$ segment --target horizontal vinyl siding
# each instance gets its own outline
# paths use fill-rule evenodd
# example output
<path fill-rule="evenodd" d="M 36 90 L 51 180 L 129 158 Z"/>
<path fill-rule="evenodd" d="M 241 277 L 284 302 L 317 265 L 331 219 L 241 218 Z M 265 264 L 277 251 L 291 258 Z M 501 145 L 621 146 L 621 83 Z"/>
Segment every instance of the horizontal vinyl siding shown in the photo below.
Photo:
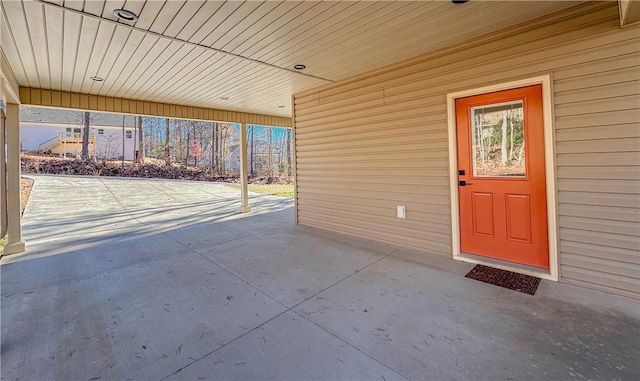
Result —
<path fill-rule="evenodd" d="M 298 223 L 354 235 L 425 252 L 451 256 L 451 228 L 446 109 L 446 93 L 545 74 L 552 74 L 553 89 L 558 211 L 560 274 L 563 281 L 639 298 L 640 292 L 640 26 L 619 29 L 616 3 L 579 6 L 552 20 L 541 21 L 535 26 L 516 27 L 465 46 L 451 49 L 295 96 L 296 163 L 297 173 Z M 396 205 L 406 205 L 407 220 L 396 219 Z"/>
<path fill-rule="evenodd" d="M 561 275 L 565 281 L 634 297 L 640 297 L 640 83 L 640 43 L 636 40 L 636 51 L 618 55 L 612 51 L 613 59 L 585 60 L 574 65 L 554 70 L 554 91 L 556 142 L 557 187 L 559 198 L 558 214 Z M 610 33 L 623 35 L 626 30 Z M 615 44 L 622 49 L 626 44 Z M 607 65 L 601 65 L 601 61 L 606 61 Z"/>

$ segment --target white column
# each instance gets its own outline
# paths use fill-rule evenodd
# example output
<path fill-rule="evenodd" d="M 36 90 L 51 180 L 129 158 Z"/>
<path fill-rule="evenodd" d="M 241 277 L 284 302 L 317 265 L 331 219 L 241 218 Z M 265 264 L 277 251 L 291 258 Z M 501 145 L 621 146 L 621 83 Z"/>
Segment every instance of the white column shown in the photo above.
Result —
<path fill-rule="evenodd" d="M 297 179 L 297 154 L 296 131 L 296 115 L 295 96 L 292 95 L 291 100 L 291 117 L 292 123 L 291 127 L 293 144 L 292 151 L 292 172 L 294 179 L 294 221 L 297 225 L 299 223 L 298 216 L 298 202 Z"/>
<path fill-rule="evenodd" d="M 248 195 L 248 158 L 247 139 L 246 124 L 241 122 L 240 127 L 240 170 L 241 192 L 241 203 L 240 212 L 242 213 L 251 212 L 251 207 L 249 206 Z"/>
<path fill-rule="evenodd" d="M 6 168 L 7 173 L 8 223 L 7 232 L 8 242 L 4 248 L 4 255 L 19 253 L 25 251 L 25 245 L 22 239 L 21 220 L 21 183 L 20 152 L 19 123 L 19 105 L 15 104 L 7 104 L 7 119 L 6 121 L 7 133 L 6 137 L 8 158 Z"/>
<path fill-rule="evenodd" d="M 5 136 L 6 132 L 5 123 L 5 116 L 3 108 L 0 112 L 0 183 L 0 222 L 1 226 L 0 231 L 0 238 L 6 234 L 7 224 L 7 212 L 6 185 L 7 187 L 6 178 L 6 165 Z"/>

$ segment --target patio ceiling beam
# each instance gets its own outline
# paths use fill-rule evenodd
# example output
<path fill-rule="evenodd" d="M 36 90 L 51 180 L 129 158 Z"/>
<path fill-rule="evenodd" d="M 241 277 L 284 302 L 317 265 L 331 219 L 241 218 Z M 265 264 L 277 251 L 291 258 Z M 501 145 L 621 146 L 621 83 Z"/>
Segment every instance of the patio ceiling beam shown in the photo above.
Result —
<path fill-rule="evenodd" d="M 0 49 L 0 98 L 7 102 L 15 103 L 19 103 L 19 87 L 18 82 L 5 57 L 4 52 Z"/>
<path fill-rule="evenodd" d="M 640 0 L 618 0 L 619 7 L 620 19 L 620 25 L 623 27 L 640 21 Z"/>
<path fill-rule="evenodd" d="M 169 104 L 103 96 L 43 89 L 20 87 L 19 92 L 19 98 L 22 105 L 72 109 L 101 112 L 142 115 L 154 117 L 225 122 L 278 127 L 292 127 L 291 118 L 267 115 L 207 108 Z"/>

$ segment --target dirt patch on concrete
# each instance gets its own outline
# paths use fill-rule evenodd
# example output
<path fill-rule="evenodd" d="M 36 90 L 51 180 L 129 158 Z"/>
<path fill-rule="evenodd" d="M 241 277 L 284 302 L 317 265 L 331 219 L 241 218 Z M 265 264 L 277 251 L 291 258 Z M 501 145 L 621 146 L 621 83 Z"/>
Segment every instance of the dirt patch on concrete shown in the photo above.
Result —
<path fill-rule="evenodd" d="M 24 211 L 27 205 L 33 185 L 34 181 L 33 179 L 25 178 L 21 178 L 21 212 L 24 213 Z"/>
<path fill-rule="evenodd" d="M 27 205 L 31 192 L 34 182 L 34 180 L 29 178 L 22 177 L 20 185 L 21 185 L 20 195 L 21 205 L 21 213 L 24 213 L 24 211 Z"/>

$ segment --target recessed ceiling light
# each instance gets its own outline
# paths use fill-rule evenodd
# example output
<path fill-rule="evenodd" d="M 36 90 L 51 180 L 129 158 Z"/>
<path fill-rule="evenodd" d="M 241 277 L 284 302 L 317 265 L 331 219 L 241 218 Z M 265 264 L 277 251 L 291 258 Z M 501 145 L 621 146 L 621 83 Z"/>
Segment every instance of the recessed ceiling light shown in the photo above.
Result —
<path fill-rule="evenodd" d="M 89 78 L 92 80 L 98 82 L 103 82 L 104 80 L 104 78 L 96 76 L 93 76 Z"/>
<path fill-rule="evenodd" d="M 285 106 L 283 105 L 279 105 L 278 108 L 285 108 Z"/>
<path fill-rule="evenodd" d="M 225 101 L 230 99 L 228 98 L 230 97 L 221 97 L 220 99 Z"/>
<path fill-rule="evenodd" d="M 297 64 L 292 67 L 296 70 L 302 70 L 306 68 L 307 67 L 303 64 Z"/>
<path fill-rule="evenodd" d="M 134 13 L 130 11 L 123 9 L 115 9 L 113 12 L 116 17 L 121 20 L 129 22 L 134 22 L 138 20 L 138 16 Z"/>

